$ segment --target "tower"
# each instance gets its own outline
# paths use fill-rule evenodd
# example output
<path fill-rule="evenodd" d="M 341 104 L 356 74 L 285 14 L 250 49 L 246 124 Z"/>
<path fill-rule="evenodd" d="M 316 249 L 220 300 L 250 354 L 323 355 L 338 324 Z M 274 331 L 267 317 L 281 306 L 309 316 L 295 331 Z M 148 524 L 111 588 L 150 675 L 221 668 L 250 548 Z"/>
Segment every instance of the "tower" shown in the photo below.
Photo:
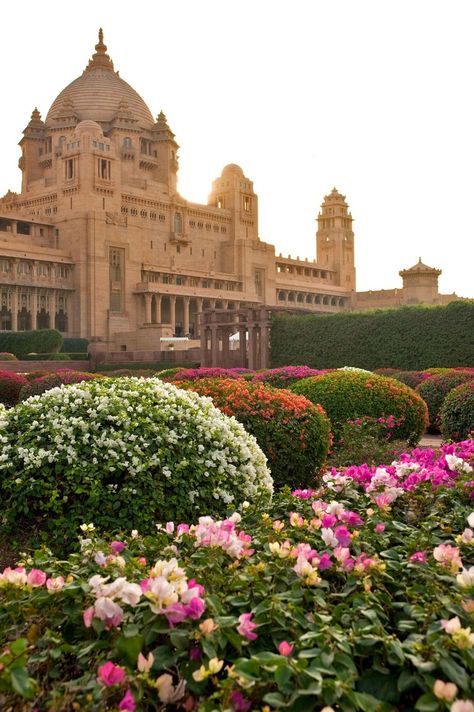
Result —
<path fill-rule="evenodd" d="M 336 271 L 338 285 L 348 290 L 355 290 L 354 241 L 354 234 L 352 228 L 353 219 L 344 196 L 334 187 L 330 194 L 325 196 L 317 219 L 318 225 L 316 238 L 317 256 L 318 265 Z"/>

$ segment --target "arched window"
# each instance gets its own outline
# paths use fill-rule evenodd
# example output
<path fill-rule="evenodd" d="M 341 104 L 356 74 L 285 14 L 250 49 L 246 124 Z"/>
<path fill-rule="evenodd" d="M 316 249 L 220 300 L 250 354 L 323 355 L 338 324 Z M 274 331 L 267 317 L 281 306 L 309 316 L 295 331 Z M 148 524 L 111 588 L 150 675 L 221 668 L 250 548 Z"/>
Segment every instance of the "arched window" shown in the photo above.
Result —
<path fill-rule="evenodd" d="M 174 218 L 174 232 L 177 233 L 181 233 L 182 231 L 182 217 L 180 213 L 175 213 Z"/>
<path fill-rule="evenodd" d="M 126 148 L 132 148 L 132 139 L 129 137 L 125 137 L 123 140 L 123 147 Z"/>

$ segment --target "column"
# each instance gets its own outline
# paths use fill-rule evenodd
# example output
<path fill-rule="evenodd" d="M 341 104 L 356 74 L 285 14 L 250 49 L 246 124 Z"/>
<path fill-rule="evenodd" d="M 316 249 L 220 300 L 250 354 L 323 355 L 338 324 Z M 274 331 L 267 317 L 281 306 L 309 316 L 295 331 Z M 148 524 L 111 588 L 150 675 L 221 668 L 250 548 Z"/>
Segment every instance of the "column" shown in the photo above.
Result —
<path fill-rule="evenodd" d="M 152 298 L 152 294 L 148 293 L 144 293 L 145 305 L 145 324 L 148 324 L 152 322 L 152 311 L 151 306 Z"/>
<path fill-rule="evenodd" d="M 247 368 L 247 330 L 245 326 L 239 326 L 238 332 L 239 334 L 239 354 L 240 362 L 239 366 L 243 368 Z"/>
<path fill-rule="evenodd" d="M 202 322 L 202 316 L 201 316 L 203 309 L 203 305 L 204 299 L 199 296 L 196 300 L 197 305 L 196 328 L 195 334 L 195 338 L 199 338 L 201 334 Z"/>
<path fill-rule="evenodd" d="M 173 335 L 175 334 L 176 324 L 176 296 L 174 295 L 170 295 L 169 300 L 170 298 L 170 320 L 172 333 Z"/>
<path fill-rule="evenodd" d="M 255 326 L 253 322 L 249 320 L 247 324 L 248 334 L 248 368 L 252 370 L 256 369 L 255 346 Z"/>
<path fill-rule="evenodd" d="M 11 295 L 11 327 L 12 331 L 18 331 L 18 293 L 17 288 L 13 288 Z"/>
<path fill-rule="evenodd" d="M 38 301 L 38 294 L 36 289 L 33 289 L 31 296 L 31 329 L 36 331 L 37 327 L 37 323 Z"/>
<path fill-rule="evenodd" d="M 162 320 L 162 295 L 160 294 L 155 294 L 156 314 L 156 319 L 158 324 L 161 324 Z"/>
<path fill-rule="evenodd" d="M 268 368 L 269 360 L 269 335 L 270 327 L 266 321 L 262 323 L 261 330 L 261 341 L 260 345 L 261 349 L 261 359 L 260 368 L 264 369 Z"/>
<path fill-rule="evenodd" d="M 184 336 L 187 336 L 189 334 L 190 322 L 190 297 L 186 296 L 183 299 L 183 324 Z"/>
<path fill-rule="evenodd" d="M 210 328 L 211 338 L 211 366 L 214 367 L 219 365 L 219 346 L 218 329 L 217 324 L 211 324 Z"/>

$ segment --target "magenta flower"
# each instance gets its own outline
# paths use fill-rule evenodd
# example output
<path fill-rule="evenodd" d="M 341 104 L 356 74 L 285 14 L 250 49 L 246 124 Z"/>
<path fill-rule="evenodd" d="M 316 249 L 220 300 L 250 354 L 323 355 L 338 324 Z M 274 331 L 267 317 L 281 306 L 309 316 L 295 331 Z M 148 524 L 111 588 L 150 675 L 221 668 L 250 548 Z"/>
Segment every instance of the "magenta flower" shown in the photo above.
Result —
<path fill-rule="evenodd" d="M 89 628 L 92 624 L 92 621 L 94 617 L 94 607 L 88 607 L 83 613 L 83 620 L 85 627 Z"/>
<path fill-rule="evenodd" d="M 378 523 L 375 527 L 375 531 L 376 533 L 380 533 L 384 532 L 385 528 L 385 525 L 381 523 Z"/>
<path fill-rule="evenodd" d="M 346 526 L 341 525 L 335 528 L 334 533 L 339 545 L 343 547 L 346 547 L 350 546 L 351 540 L 351 536 L 349 531 Z"/>
<path fill-rule="evenodd" d="M 136 704 L 133 696 L 130 689 L 128 688 L 124 696 L 120 702 L 118 706 L 118 710 L 126 710 L 132 712 L 136 709 Z"/>
<path fill-rule="evenodd" d="M 239 625 L 237 628 L 238 633 L 243 637 L 251 641 L 255 641 L 259 636 L 252 631 L 259 626 L 251 621 L 253 614 L 251 613 L 244 613 L 239 616 Z"/>
<path fill-rule="evenodd" d="M 229 697 L 233 712 L 248 712 L 252 706 L 251 702 L 245 699 L 245 698 L 240 691 L 234 690 Z"/>
<path fill-rule="evenodd" d="M 47 577 L 46 573 L 38 569 L 32 568 L 27 576 L 27 583 L 31 586 L 36 587 L 44 585 L 46 581 Z"/>
<path fill-rule="evenodd" d="M 98 668 L 98 676 L 97 678 L 98 682 L 106 686 L 110 686 L 119 685 L 123 683 L 125 679 L 125 669 L 116 665 L 112 661 L 108 661 Z"/>
<path fill-rule="evenodd" d="M 116 555 L 121 553 L 125 547 L 127 545 L 123 542 L 119 541 L 112 541 L 110 545 L 111 551 Z"/>
<path fill-rule="evenodd" d="M 294 646 L 286 641 L 282 641 L 278 646 L 278 650 L 281 655 L 286 657 L 290 656 L 294 648 Z"/>
<path fill-rule="evenodd" d="M 427 563 L 427 553 L 423 551 L 417 551 L 409 557 L 409 561 L 413 563 L 416 563 L 423 564 Z"/>
<path fill-rule="evenodd" d="M 323 570 L 327 569 L 333 566 L 330 555 L 326 552 L 324 553 L 323 553 L 319 559 L 318 565 L 318 569 L 322 571 Z"/>

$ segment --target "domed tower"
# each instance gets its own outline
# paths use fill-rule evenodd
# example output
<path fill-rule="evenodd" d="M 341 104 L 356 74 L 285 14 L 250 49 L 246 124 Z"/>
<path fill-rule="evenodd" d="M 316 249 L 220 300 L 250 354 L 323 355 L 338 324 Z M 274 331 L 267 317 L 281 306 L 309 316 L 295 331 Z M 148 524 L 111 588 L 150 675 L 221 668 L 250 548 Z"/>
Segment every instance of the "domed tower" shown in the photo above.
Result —
<path fill-rule="evenodd" d="M 338 284 L 348 290 L 355 290 L 356 284 L 354 254 L 354 234 L 352 228 L 353 219 L 348 207 L 345 197 L 334 187 L 330 194 L 325 196 L 317 219 L 318 225 L 316 238 L 317 258 L 318 265 L 336 271 Z"/>
<path fill-rule="evenodd" d="M 258 198 L 253 189 L 253 183 L 245 176 L 241 167 L 235 164 L 228 164 L 224 168 L 220 177 L 212 182 L 212 191 L 208 199 L 208 205 L 230 211 L 233 217 L 234 239 L 243 239 L 258 240 Z"/>
<path fill-rule="evenodd" d="M 427 266 L 422 262 L 420 257 L 418 263 L 410 268 L 400 271 L 399 274 L 403 280 L 403 302 L 407 304 L 425 303 L 430 304 L 438 303 L 439 294 L 438 287 L 438 278 L 442 272 L 441 270 Z"/>

